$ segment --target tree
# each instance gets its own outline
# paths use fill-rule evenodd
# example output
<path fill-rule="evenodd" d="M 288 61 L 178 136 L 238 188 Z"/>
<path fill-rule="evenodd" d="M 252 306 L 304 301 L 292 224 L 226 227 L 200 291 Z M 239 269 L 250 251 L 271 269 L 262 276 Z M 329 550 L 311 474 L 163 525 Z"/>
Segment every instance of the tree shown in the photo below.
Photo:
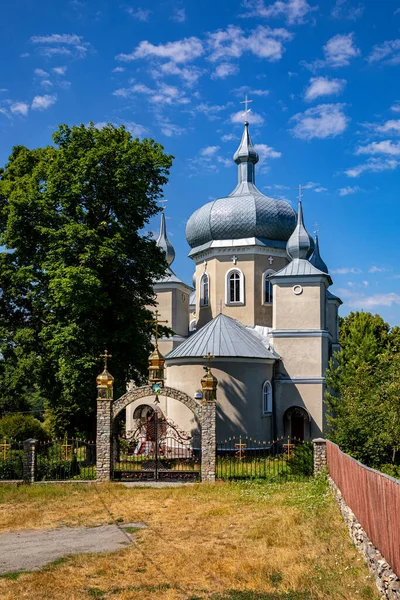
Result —
<path fill-rule="evenodd" d="M 100 369 L 99 354 L 106 348 L 113 354 L 111 370 L 115 378 L 115 394 L 123 393 L 129 380 L 142 381 L 151 347 L 151 330 L 149 306 L 154 305 L 153 280 L 164 276 L 167 265 L 163 253 L 143 228 L 151 217 L 159 211 L 157 201 L 167 180 L 173 157 L 164 153 L 161 145 L 151 140 L 134 140 L 124 127 L 116 128 L 111 125 L 98 129 L 92 124 L 70 127 L 61 124 L 53 136 L 54 146 L 31 150 L 21 146 L 13 148 L 8 164 L 0 172 L 0 243 L 7 248 L 0 255 L 0 405 L 5 410 L 28 410 L 33 406 L 46 406 L 55 433 L 93 432 L 95 403 L 95 378 Z"/>
<path fill-rule="evenodd" d="M 340 330 L 340 341 L 342 348 L 331 361 L 326 374 L 327 389 L 326 401 L 330 411 L 328 415 L 329 437 L 334 441 L 346 452 L 370 466 L 377 466 L 389 462 L 395 462 L 400 444 L 400 369 L 399 332 L 397 327 L 392 329 L 379 315 L 358 312 L 341 319 Z"/>

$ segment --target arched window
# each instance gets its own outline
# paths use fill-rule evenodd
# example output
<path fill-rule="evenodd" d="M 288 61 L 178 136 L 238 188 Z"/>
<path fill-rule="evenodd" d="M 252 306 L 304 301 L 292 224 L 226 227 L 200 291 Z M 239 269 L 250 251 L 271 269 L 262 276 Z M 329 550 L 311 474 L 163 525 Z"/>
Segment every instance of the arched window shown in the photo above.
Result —
<path fill-rule="evenodd" d="M 209 277 L 207 273 L 204 273 L 201 278 L 200 285 L 200 306 L 208 306 L 209 304 Z"/>
<path fill-rule="evenodd" d="M 268 270 L 263 273 L 263 286 L 262 284 L 263 302 L 265 304 L 272 304 L 273 300 L 273 288 L 272 284 L 270 280 L 270 276 L 276 271 L 270 270 Z"/>
<path fill-rule="evenodd" d="M 226 275 L 226 304 L 244 304 L 244 279 L 243 274 L 241 270 L 236 268 L 237 269 L 231 269 Z"/>
<path fill-rule="evenodd" d="M 272 412 L 272 386 L 270 381 L 265 381 L 263 385 L 262 392 L 262 409 L 263 415 L 270 415 Z"/>

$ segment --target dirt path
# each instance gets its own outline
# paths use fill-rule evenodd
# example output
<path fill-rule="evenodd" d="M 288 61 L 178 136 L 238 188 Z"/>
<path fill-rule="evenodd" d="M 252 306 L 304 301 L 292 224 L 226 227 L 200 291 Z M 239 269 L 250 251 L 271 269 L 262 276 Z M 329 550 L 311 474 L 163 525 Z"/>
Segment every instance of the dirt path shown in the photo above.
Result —
<path fill-rule="evenodd" d="M 21 571 L 27 571 L 36 570 L 55 560 L 70 554 L 100 552 L 119 550 L 124 546 L 132 543 L 132 530 L 146 527 L 140 523 L 129 523 L 122 526 L 110 525 L 87 528 L 79 527 L 48 530 L 21 531 L 0 534 L 0 574 Z"/>

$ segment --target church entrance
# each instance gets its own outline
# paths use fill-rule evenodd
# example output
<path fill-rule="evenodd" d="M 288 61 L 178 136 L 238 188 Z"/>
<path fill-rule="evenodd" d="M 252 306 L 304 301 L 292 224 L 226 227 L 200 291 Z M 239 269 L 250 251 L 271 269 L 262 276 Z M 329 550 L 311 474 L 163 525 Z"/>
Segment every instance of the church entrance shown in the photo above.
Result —
<path fill-rule="evenodd" d="M 310 437 L 309 431 L 310 427 L 310 419 L 306 410 L 301 407 L 291 407 L 285 412 L 284 419 L 285 434 L 289 435 L 292 438 L 300 441 L 304 441 Z"/>

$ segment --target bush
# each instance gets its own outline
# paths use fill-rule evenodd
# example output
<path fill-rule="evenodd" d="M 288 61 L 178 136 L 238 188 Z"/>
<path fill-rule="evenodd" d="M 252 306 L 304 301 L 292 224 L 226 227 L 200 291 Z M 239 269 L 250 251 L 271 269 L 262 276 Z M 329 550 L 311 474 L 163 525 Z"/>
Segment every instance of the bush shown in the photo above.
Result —
<path fill-rule="evenodd" d="M 400 479 L 400 466 L 398 465 L 393 464 L 389 463 L 390 464 L 384 464 L 379 467 L 378 470 L 385 474 L 397 479 Z"/>
<path fill-rule="evenodd" d="M 295 447 L 293 454 L 291 458 L 288 463 L 291 473 L 298 475 L 313 476 L 313 447 L 311 442 L 305 442 Z"/>
<path fill-rule="evenodd" d="M 23 478 L 23 463 L 22 452 L 16 456 L 8 458 L 4 460 L 0 460 L 0 480 L 19 480 Z"/>
<path fill-rule="evenodd" d="M 72 479 L 80 474 L 80 467 L 75 455 L 69 460 L 63 460 L 46 456 L 38 457 L 37 466 L 37 481 L 44 481 L 65 480 Z"/>
<path fill-rule="evenodd" d="M 44 440 L 47 436 L 46 431 L 41 422 L 30 415 L 19 414 L 17 414 L 6 416 L 0 419 L 0 436 L 22 442 L 30 438 L 36 439 L 40 441 Z"/>

